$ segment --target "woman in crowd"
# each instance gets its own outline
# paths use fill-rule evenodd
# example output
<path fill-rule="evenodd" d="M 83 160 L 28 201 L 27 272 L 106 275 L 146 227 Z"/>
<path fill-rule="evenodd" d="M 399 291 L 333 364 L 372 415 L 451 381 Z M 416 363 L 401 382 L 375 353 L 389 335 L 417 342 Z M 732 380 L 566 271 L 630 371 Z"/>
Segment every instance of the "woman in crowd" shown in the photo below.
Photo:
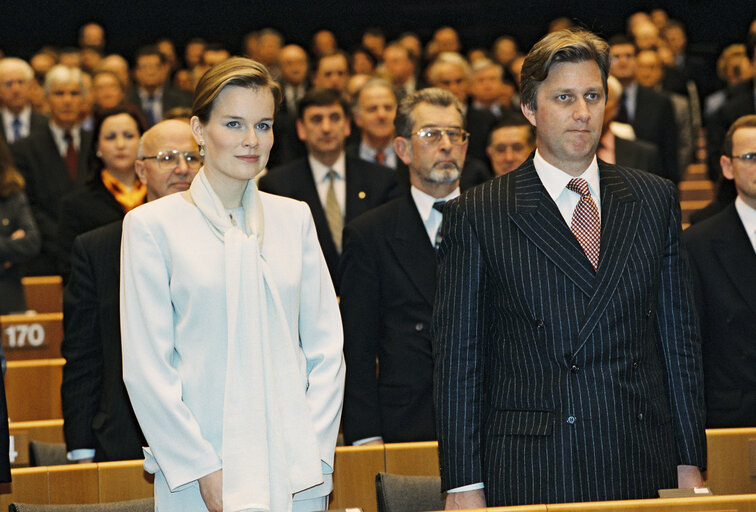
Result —
<path fill-rule="evenodd" d="M 134 165 L 136 159 L 140 137 L 144 129 L 142 120 L 135 110 L 124 106 L 117 106 L 100 112 L 95 122 L 92 141 L 93 146 L 89 180 L 84 188 L 73 192 L 62 198 L 59 225 L 59 244 L 62 252 L 60 270 L 62 274 L 67 275 L 70 253 L 75 236 L 115 221 L 121 220 L 127 212 L 145 202 L 146 188 L 136 175 Z"/>
<path fill-rule="evenodd" d="M 26 306 L 19 265 L 37 255 L 41 246 L 40 236 L 26 197 L 23 191 L 24 181 L 13 165 L 9 150 L 4 141 L 0 138 L 0 314 L 25 311 Z"/>
<path fill-rule="evenodd" d="M 193 105 L 192 129 L 205 162 L 188 191 L 148 203 L 125 216 L 123 233 L 121 318 L 125 384 L 147 442 L 145 469 L 155 474 L 156 508 L 161 511 L 314 510 L 326 509 L 343 394 L 342 329 L 336 298 L 307 205 L 259 192 L 253 180 L 265 167 L 273 141 L 272 124 L 281 89 L 264 66 L 246 58 L 232 58 L 208 70 L 198 82 Z"/>

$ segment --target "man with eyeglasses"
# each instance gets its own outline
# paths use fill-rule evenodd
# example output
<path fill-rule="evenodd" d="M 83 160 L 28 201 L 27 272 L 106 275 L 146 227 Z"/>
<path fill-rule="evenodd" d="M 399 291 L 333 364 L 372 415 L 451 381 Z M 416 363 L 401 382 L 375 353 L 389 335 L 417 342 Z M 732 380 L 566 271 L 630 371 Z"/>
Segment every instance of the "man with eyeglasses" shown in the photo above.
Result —
<path fill-rule="evenodd" d="M 410 188 L 404 195 L 355 219 L 344 229 L 344 250 L 340 266 L 341 284 L 340 304 L 345 334 L 344 350 L 347 366 L 344 409 L 342 423 L 345 441 L 350 444 L 436 440 L 432 399 L 433 369 L 430 327 L 435 290 L 435 253 L 444 202 L 460 195 L 459 182 L 466 155 L 468 139 L 459 102 L 449 91 L 433 88 L 420 90 L 405 97 L 400 104 L 395 121 L 397 136 L 394 140 L 395 153 L 409 168 Z"/>
<path fill-rule="evenodd" d="M 66 360 L 61 391 L 64 421 L 64 432 L 69 460 L 82 462 L 143 459 L 141 447 L 146 444 L 130 405 L 122 380 L 121 352 L 119 320 L 119 293 L 121 220 L 81 235 L 75 239 L 71 256 L 71 274 L 64 293 L 64 338 L 60 351 Z M 170 194 L 187 190 L 201 165 L 201 160 L 189 126 L 185 121 L 167 120 L 157 124 L 142 135 L 135 166 L 138 177 L 146 185 L 148 202 Z"/>
<path fill-rule="evenodd" d="M 693 268 L 695 298 L 701 326 L 707 415 L 706 424 L 707 428 L 756 427 L 756 303 L 756 115 L 750 114 L 736 120 L 725 135 L 724 153 L 719 159 L 725 180 L 734 180 L 737 198 L 717 214 L 687 229 L 683 234 Z"/>

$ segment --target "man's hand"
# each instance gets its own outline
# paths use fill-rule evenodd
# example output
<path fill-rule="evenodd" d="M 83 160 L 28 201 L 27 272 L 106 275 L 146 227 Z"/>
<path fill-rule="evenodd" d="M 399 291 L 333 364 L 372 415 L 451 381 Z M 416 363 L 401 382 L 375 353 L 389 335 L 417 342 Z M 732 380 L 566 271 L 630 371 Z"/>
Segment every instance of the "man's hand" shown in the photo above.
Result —
<path fill-rule="evenodd" d="M 452 493 L 447 493 L 445 508 L 445 510 L 457 510 L 481 508 L 486 508 L 486 503 L 484 491 L 483 489 L 475 489 L 475 490 Z"/>
<path fill-rule="evenodd" d="M 223 508 L 222 501 L 222 470 L 218 470 L 198 479 L 199 486 L 201 495 L 209 512 L 222 512 Z"/>
<path fill-rule="evenodd" d="M 699 468 L 697 466 L 685 465 L 677 465 L 678 479 L 678 488 L 686 488 L 703 487 L 704 485 L 703 478 Z"/>
<path fill-rule="evenodd" d="M 93 462 L 93 458 L 91 457 L 87 457 L 89 458 L 80 459 L 75 462 L 78 464 L 92 463 Z"/>
<path fill-rule="evenodd" d="M 16 240 L 21 239 L 25 237 L 25 231 L 22 229 L 18 229 L 11 234 L 11 240 Z"/>

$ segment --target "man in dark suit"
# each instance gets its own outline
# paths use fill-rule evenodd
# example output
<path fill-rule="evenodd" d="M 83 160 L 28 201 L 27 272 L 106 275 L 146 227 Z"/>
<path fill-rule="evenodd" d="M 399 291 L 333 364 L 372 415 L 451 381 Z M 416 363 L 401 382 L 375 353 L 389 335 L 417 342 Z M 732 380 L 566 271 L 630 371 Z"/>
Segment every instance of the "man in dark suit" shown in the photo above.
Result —
<path fill-rule="evenodd" d="M 26 193 L 42 237 L 42 249 L 40 255 L 26 265 L 26 273 L 32 275 L 48 275 L 57 273 L 59 260 L 58 231 L 59 199 L 64 195 L 83 185 L 88 175 L 88 158 L 92 143 L 91 133 L 81 128 L 78 121 L 82 102 L 86 91 L 81 72 L 78 68 L 71 68 L 58 64 L 47 73 L 45 83 L 45 93 L 50 109 L 50 121 L 47 127 L 13 144 L 11 150 L 17 167 L 26 180 Z"/>
<path fill-rule="evenodd" d="M 344 352 L 348 370 L 342 424 L 347 444 L 436 440 L 432 399 L 433 367 L 430 327 L 435 289 L 435 245 L 442 218 L 441 212 L 434 206 L 459 196 L 459 181 L 467 147 L 460 104 L 450 92 L 439 89 L 424 89 L 402 99 L 396 124 L 399 135 L 395 140 L 396 152 L 410 170 L 411 190 L 404 195 L 366 213 L 347 225 L 344 231 L 344 250 L 340 265 L 341 287 L 340 303 L 345 335 Z M 451 130 L 434 141 L 424 142 L 416 132 L 421 129 L 426 131 Z"/>
<path fill-rule="evenodd" d="M 192 99 L 187 92 L 173 88 L 168 83 L 170 68 L 166 56 L 161 53 L 156 46 L 150 45 L 142 48 L 136 53 L 134 73 L 137 84 L 127 94 L 126 101 L 136 106 L 145 118 L 149 127 L 162 120 L 165 113 L 176 107 L 191 107 Z"/>
<path fill-rule="evenodd" d="M 346 139 L 350 132 L 348 102 L 337 90 L 314 88 L 299 103 L 297 125 L 298 137 L 306 144 L 308 156 L 274 169 L 260 179 L 259 188 L 263 191 L 304 201 L 310 206 L 322 250 L 337 292 L 339 288 L 337 270 L 340 253 L 343 226 L 357 216 L 384 203 L 400 194 L 394 173 L 388 168 L 359 159 L 345 156 L 344 148 Z"/>
<path fill-rule="evenodd" d="M 354 99 L 353 120 L 360 130 L 360 142 L 347 145 L 347 155 L 357 157 L 367 161 L 383 165 L 395 169 L 399 160 L 396 154 L 393 144 L 395 132 L 394 125 L 398 102 L 394 89 L 388 81 L 378 78 L 368 80 L 358 91 Z"/>
<path fill-rule="evenodd" d="M 537 130 L 537 151 L 519 169 L 482 185 L 445 205 L 439 259 L 439 274 L 434 312 L 435 397 L 443 488 L 449 491 L 446 508 L 470 508 L 520 504 L 651 498 L 660 488 L 701 486 L 706 454 L 700 348 L 693 299 L 687 288 L 687 270 L 679 242 L 680 212 L 673 184 L 649 173 L 598 162 L 595 156 L 603 119 L 609 58 L 607 43 L 589 32 L 564 30 L 549 34 L 532 48 L 522 66 L 522 111 Z"/>
<path fill-rule="evenodd" d="M 30 65 L 21 59 L 8 57 L 0 60 L 0 138 L 9 144 L 26 137 L 33 133 L 46 129 L 48 121 L 47 117 L 33 110 L 28 96 L 29 86 L 34 76 L 34 72 Z"/>
<path fill-rule="evenodd" d="M 635 77 L 636 69 L 636 47 L 624 36 L 614 36 L 610 41 L 610 48 L 612 59 L 611 72 L 621 83 L 623 90 L 616 121 L 631 124 L 637 138 L 656 145 L 660 155 L 662 169 L 647 169 L 676 183 L 681 179 L 678 167 L 678 136 L 676 126 L 674 106 L 669 98 L 658 92 L 638 84 Z"/>
<path fill-rule="evenodd" d="M 652 144 L 645 141 L 624 138 L 614 133 L 612 129 L 613 123 L 619 108 L 619 100 L 623 90 L 619 81 L 610 75 L 607 79 L 607 97 L 600 141 L 597 153 L 598 158 L 605 162 L 647 171 L 659 174 L 657 170 L 661 168 L 657 148 Z"/>
<path fill-rule="evenodd" d="M 756 427 L 756 323 L 756 115 L 751 114 L 738 119 L 727 132 L 720 163 L 725 179 L 734 181 L 738 197 L 719 213 L 691 227 L 683 233 L 693 269 L 696 304 L 701 325 L 707 414 L 706 423 L 708 428 L 745 427 Z"/>
<path fill-rule="evenodd" d="M 143 457 L 141 447 L 146 444 L 128 399 L 122 378 L 119 308 L 119 291 L 121 220 L 78 236 L 75 240 L 71 257 L 71 275 L 64 293 L 64 338 L 60 350 L 66 361 L 61 389 L 65 436 L 69 460 L 83 462 L 138 459 Z M 147 199 L 151 201 L 172 193 L 187 190 L 198 169 L 180 158 L 177 166 L 168 168 L 153 157 L 162 151 L 196 152 L 196 144 L 187 123 L 169 120 L 157 124 L 142 136 L 136 168 L 137 174 L 147 189 Z"/>

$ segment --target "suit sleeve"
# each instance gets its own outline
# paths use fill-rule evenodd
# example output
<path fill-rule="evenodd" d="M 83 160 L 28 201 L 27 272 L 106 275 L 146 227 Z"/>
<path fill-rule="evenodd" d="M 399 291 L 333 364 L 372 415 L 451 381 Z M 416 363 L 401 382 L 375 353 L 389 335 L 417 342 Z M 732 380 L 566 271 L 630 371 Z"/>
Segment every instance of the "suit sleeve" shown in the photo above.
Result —
<path fill-rule="evenodd" d="M 174 312 L 169 284 L 170 278 L 166 242 L 150 230 L 149 220 L 132 214 L 139 213 L 138 208 L 124 218 L 121 260 L 121 325 L 124 381 L 134 410 L 151 451 L 172 490 L 222 468 L 221 461 L 210 442 L 203 437 L 199 424 L 193 414 L 182 400 L 182 380 L 172 363 L 175 343 Z M 148 461 L 144 466 L 153 472 L 158 469 Z"/>
<path fill-rule="evenodd" d="M 681 243 L 681 229 L 680 208 L 674 185 L 667 182 L 667 196 L 670 212 L 663 258 L 658 300 L 657 326 L 667 374 L 669 400 L 676 434 L 678 465 L 693 465 L 705 469 L 706 462 L 705 413 L 701 343 L 695 310 L 694 298 L 691 292 L 691 281 L 687 258 Z"/>
<path fill-rule="evenodd" d="M 92 422 L 99 405 L 103 380 L 103 364 L 102 341 L 98 335 L 100 329 L 96 288 L 92 272 L 93 264 L 81 238 L 77 238 L 73 246 L 71 275 L 64 291 L 63 305 L 64 309 L 64 337 L 61 347 L 61 352 L 66 361 L 63 371 L 61 391 L 66 446 L 68 451 L 87 448 L 91 449 L 95 448 L 95 441 L 92 429 Z"/>
<path fill-rule="evenodd" d="M 433 318 L 434 342 L 434 400 L 436 409 L 440 464 L 443 491 L 483 481 L 481 436 L 483 363 L 485 356 L 486 334 L 485 308 L 486 282 L 483 253 L 476 233 L 462 202 L 455 200 L 445 206 L 442 233 L 443 240 L 438 253 L 438 279 Z M 469 201 L 474 201 L 474 196 L 465 196 Z"/>
<path fill-rule="evenodd" d="M 307 362 L 308 382 L 306 398 L 320 448 L 321 460 L 328 466 L 323 473 L 332 473 L 336 441 L 338 434 L 343 402 L 345 367 L 343 356 L 343 331 L 336 297 L 328 269 L 322 254 L 311 215 L 306 204 L 301 203 L 302 219 L 303 261 L 299 319 L 299 334 L 301 346 Z"/>
<path fill-rule="evenodd" d="M 13 202 L 9 209 L 13 212 L 15 229 L 22 229 L 25 233 L 25 237 L 13 240 L 9 237 L 4 237 L 0 238 L 0 262 L 22 263 L 34 257 L 39 253 L 41 245 L 40 234 L 31 212 L 27 198 L 23 193 L 18 193 L 8 200 Z"/>
<path fill-rule="evenodd" d="M 340 267 L 340 305 L 344 329 L 344 351 L 347 367 L 343 424 L 345 443 L 352 444 L 357 440 L 383 436 L 378 393 L 376 360 L 378 356 L 379 339 L 382 335 L 381 320 L 381 284 L 374 246 L 350 223 L 344 230 L 343 249 Z"/>

